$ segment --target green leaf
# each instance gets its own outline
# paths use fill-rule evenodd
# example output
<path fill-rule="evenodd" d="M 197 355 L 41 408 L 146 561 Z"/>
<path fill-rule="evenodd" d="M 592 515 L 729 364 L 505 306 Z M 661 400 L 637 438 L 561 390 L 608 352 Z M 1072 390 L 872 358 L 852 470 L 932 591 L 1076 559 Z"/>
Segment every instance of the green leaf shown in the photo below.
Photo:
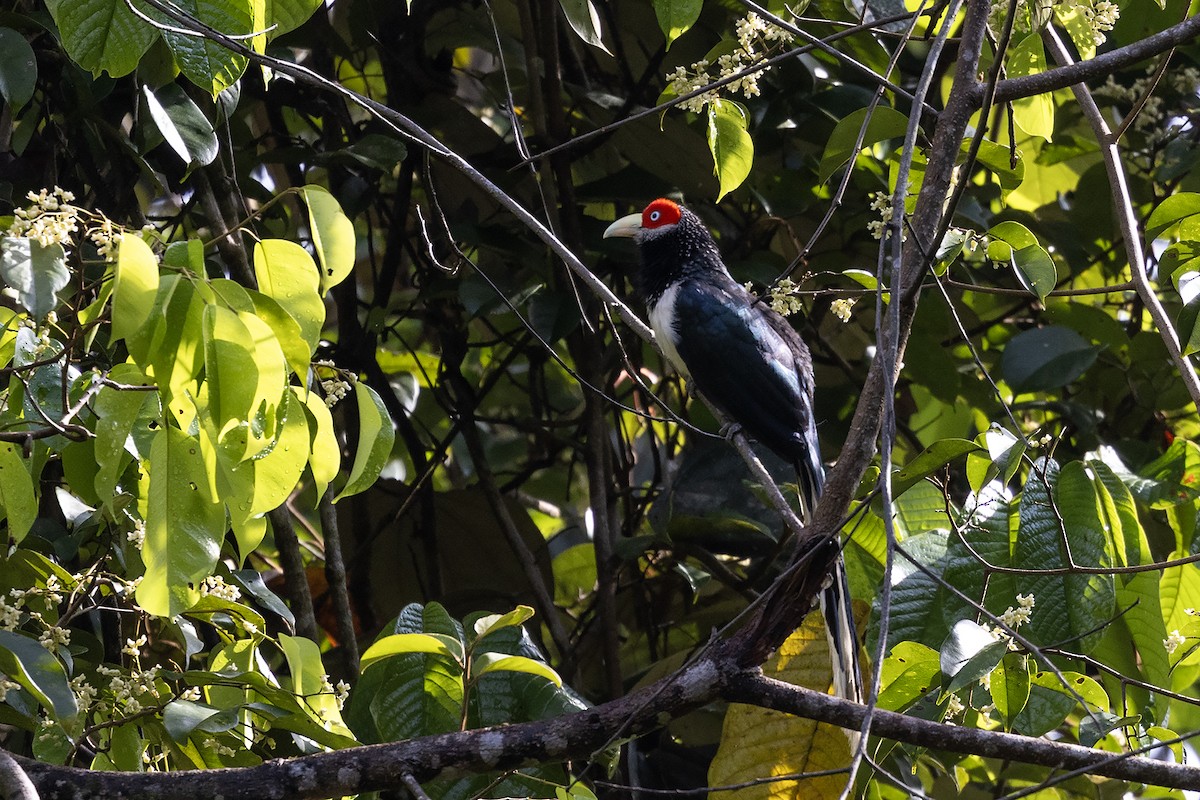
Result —
<path fill-rule="evenodd" d="M 395 434 L 393 424 L 381 399 L 370 387 L 361 381 L 354 384 L 354 388 L 359 417 L 359 434 L 355 457 L 347 483 L 335 498 L 334 502 L 363 491 L 373 485 L 383 467 L 390 458 Z"/>
<path fill-rule="evenodd" d="M 255 313 L 270 327 L 286 360 L 287 364 L 295 374 L 303 379 L 308 376 L 313 349 L 305 339 L 300 327 L 293 316 L 286 311 L 277 301 L 259 292 L 248 292 L 253 302 Z"/>
<path fill-rule="evenodd" d="M 123 390 L 107 385 L 100 388 L 93 405 L 97 419 L 95 426 L 95 453 L 98 469 L 93 481 L 97 496 L 111 502 L 128 459 L 126 449 L 135 423 L 140 417 L 161 418 L 161 410 L 158 392 Z M 150 385 L 149 381 L 134 364 L 115 365 L 108 376 L 114 382 L 126 385 Z"/>
<path fill-rule="evenodd" d="M 215 159 L 219 151 L 219 143 L 213 126 L 201 110 L 184 92 L 178 84 L 172 82 L 153 91 L 148 84 L 142 88 L 151 118 L 167 143 L 183 162 L 190 166 L 207 165 Z"/>
<path fill-rule="evenodd" d="M 296 487 L 309 457 L 309 429 L 302 402 L 290 391 L 284 393 L 280 411 L 282 419 L 278 438 L 265 453 L 237 465 L 234 471 L 251 470 L 253 495 L 248 514 L 254 516 L 266 513 L 282 505 Z"/>
<path fill-rule="evenodd" d="M 1038 297 L 1039 301 L 1044 302 L 1047 296 L 1057 285 L 1057 272 L 1055 264 L 1049 253 L 1038 244 L 1012 250 L 1011 263 L 1018 277 L 1025 288 Z"/>
<path fill-rule="evenodd" d="M 1146 241 L 1153 241 L 1177 223 L 1192 216 L 1200 215 L 1200 193 L 1188 192 L 1182 192 L 1166 197 L 1152 212 L 1145 225 Z"/>
<path fill-rule="evenodd" d="M 293 242 L 277 239 L 267 239 L 257 243 L 254 250 L 254 267 L 260 292 L 278 302 L 297 323 L 311 355 L 319 341 L 322 327 L 325 321 L 325 310 L 320 290 L 320 273 L 311 256 L 301 247 Z"/>
<path fill-rule="evenodd" d="M 0 671 L 29 691 L 50 713 L 53 718 L 60 721 L 71 719 L 76 716 L 78 709 L 75 695 L 69 684 L 64 668 L 58 659 L 31 637 L 7 630 L 0 630 Z"/>
<path fill-rule="evenodd" d="M 990 260 L 1002 262 L 1010 262 L 1013 257 L 1013 251 L 1038 245 L 1039 243 L 1035 235 L 1026 227 L 1020 223 L 1012 221 L 1003 221 L 990 228 L 987 233 L 988 239 L 987 256 Z"/>
<path fill-rule="evenodd" d="M 1020 522 L 1012 565 L 1020 568 L 1046 570 L 1069 567 L 1071 563 L 1089 567 L 1107 567 L 1113 564 L 1108 550 L 1096 492 L 1081 462 L 1070 462 L 1059 471 L 1054 463 L 1040 460 L 1030 472 L 1020 504 Z M 1021 630 L 1033 643 L 1048 644 L 1069 641 L 1075 642 L 1072 649 L 1085 654 L 1098 642 L 1103 629 L 1116 614 L 1114 580 L 1112 576 L 1070 573 L 1033 575 L 1022 579 L 1022 592 L 1033 595 L 1036 603 L 1029 624 Z"/>
<path fill-rule="evenodd" d="M 236 83 L 249 63 L 246 57 L 236 54 L 217 43 L 193 34 L 163 30 L 162 35 L 175 57 L 179 68 L 190 81 L 214 96 Z M 179 10 L 216 30 L 229 35 L 245 35 L 262 29 L 263 19 L 255 19 L 255 4 L 242 0 L 176 0 L 174 4 Z"/>
<path fill-rule="evenodd" d="M 146 515 L 146 535 L 142 555 L 146 568 L 145 576 L 137 588 L 137 602 L 149 613 L 164 617 L 173 617 L 189 608 L 199 596 L 195 587 L 215 568 L 225 530 L 225 509 L 210 494 L 207 473 L 198 441 L 173 427 L 164 427 L 155 434 L 147 466 L 149 481 Z"/>
<path fill-rule="evenodd" d="M 127 6 L 125 0 L 47 0 L 47 5 L 62 37 L 64 46 L 72 59 L 96 76 L 105 70 L 114 78 L 128 74 L 137 66 L 142 56 L 158 36 L 156 29 L 136 16 Z M 138 4 L 143 11 L 147 10 L 144 5 Z"/>
<path fill-rule="evenodd" d="M 1063 670 L 1061 676 L 1049 671 L 1040 671 L 1033 676 L 1031 684 L 1070 696 L 1074 702 L 1076 696 L 1081 698 L 1093 709 L 1103 710 L 1109 708 L 1109 698 L 1102 686 L 1093 678 L 1076 672 Z"/>
<path fill-rule="evenodd" d="M 561 679 L 555 671 L 543 662 L 530 658 L 488 652 L 477 654 L 473 657 L 472 666 L 474 675 L 478 677 L 491 672 L 503 671 L 524 673 L 543 677 L 559 688 L 563 687 Z"/>
<path fill-rule="evenodd" d="M 287 660 L 293 692 L 302 699 L 302 707 L 315 722 L 330 726 L 334 732 L 346 736 L 351 734 L 342 721 L 341 711 L 336 695 L 325 688 L 327 677 L 322 661 L 320 649 L 316 642 L 304 637 L 299 637 L 281 633 L 278 640 Z"/>
<path fill-rule="evenodd" d="M 1053 137 L 1055 108 L 1052 91 L 1021 98 L 1013 101 L 1013 118 L 1016 126 L 1030 135 L 1050 141 Z M 1046 61 L 1040 35 L 1035 31 L 1009 50 L 1007 73 L 1009 78 L 1014 78 L 1037 74 L 1046 71 Z"/>
<path fill-rule="evenodd" d="M 229 425 L 247 421 L 253 408 L 260 376 L 255 352 L 247 346 L 252 342 L 251 333 L 238 313 L 218 305 L 206 305 L 203 314 L 205 376 L 210 388 L 209 400 L 211 412 L 221 434 L 225 433 Z"/>
<path fill-rule="evenodd" d="M 942 673 L 946 678 L 943 694 L 952 693 L 974 683 L 994 670 L 1008 651 L 1007 641 L 998 639 L 990 632 L 971 620 L 958 620 L 941 648 L 939 658 Z"/>
<path fill-rule="evenodd" d="M 967 453 L 982 451 L 982 447 L 973 441 L 962 439 L 944 439 L 936 442 L 928 447 L 893 475 L 893 493 L 897 496 L 904 494 L 907 490 L 955 459 Z"/>
<path fill-rule="evenodd" d="M 149 246 L 137 235 L 126 233 L 121 236 L 116 264 L 112 305 L 112 338 L 122 338 L 143 328 L 147 323 L 153 310 L 159 287 L 159 274 L 157 260 Z"/>
<path fill-rule="evenodd" d="M 0 28 L 0 95 L 13 110 L 19 110 L 32 98 L 36 84 L 37 74 L 37 65 L 34 51 L 25 38 L 18 32 L 9 28 Z"/>
<path fill-rule="evenodd" d="M 304 186 L 302 191 L 309 213 L 310 232 L 321 268 L 320 290 L 322 295 L 345 279 L 353 269 L 356 257 L 356 241 L 353 223 L 346 217 L 336 199 L 326 190 L 318 186 Z"/>
<path fill-rule="evenodd" d="M 1007 200 L 1008 195 L 1020 186 L 1025 177 L 1025 163 L 1018 150 L 1015 166 L 1012 157 L 1013 151 L 1008 147 L 985 139 L 980 145 L 976 158 L 976 162 L 990 171 L 995 175 L 1001 188 L 1002 200 Z M 970 149 L 970 137 L 963 141 L 961 151 L 964 155 Z"/>
<path fill-rule="evenodd" d="M 70 274 L 65 264 L 65 251 L 59 243 L 44 246 L 35 240 L 23 237 L 6 236 L 0 239 L 0 277 L 17 292 L 17 299 L 36 319 L 41 320 L 58 305 L 57 292 L 70 282 Z"/>
<path fill-rule="evenodd" d="M 1030 694 L 1030 677 L 1028 656 L 1018 653 L 1010 652 L 1005 654 L 1000 664 L 992 673 L 989 685 L 994 705 L 1005 722 L 1006 729 L 1011 729 L 1012 720 L 1024 709 Z"/>
<path fill-rule="evenodd" d="M 877 704 L 880 708 L 901 712 L 923 697 L 936 685 L 936 679 L 940 673 L 939 655 L 935 650 L 915 642 L 901 642 L 894 647 L 891 653 L 884 661 L 881 671 L 881 689 Z"/>
<path fill-rule="evenodd" d="M 409 653 L 421 653 L 445 656 L 460 664 L 464 656 L 461 645 L 455 638 L 438 634 L 416 633 L 397 633 L 379 639 L 364 652 L 361 659 L 361 669 L 365 671 L 370 666 L 393 656 Z"/>
<path fill-rule="evenodd" d="M 341 449 L 334 431 L 332 416 L 329 409 L 321 398 L 310 392 L 303 397 L 309 423 L 310 447 L 309 465 L 313 476 L 316 497 L 321 497 L 329 484 L 339 472 L 341 464 Z M 300 390 L 293 386 L 291 391 L 298 396 Z"/>
<path fill-rule="evenodd" d="M 699 17 L 703 4 L 702 0 L 654 0 L 654 8 L 659 25 L 666 39 L 666 46 L 668 50 L 675 39 L 692 27 Z"/>
<path fill-rule="evenodd" d="M 1085 372 L 1094 362 L 1101 348 L 1089 344 L 1073 330 L 1058 326 L 1046 326 L 1025 331 L 1014 337 L 1005 346 L 1000 365 L 1002 376 L 1016 394 L 1052 390 L 1068 385 Z"/>
<path fill-rule="evenodd" d="M 519 626 L 534 616 L 534 611 L 530 606 L 520 605 L 513 610 L 503 615 L 486 615 L 476 620 L 473 626 L 477 641 L 498 630 L 509 627 Z"/>
<path fill-rule="evenodd" d="M 908 123 L 907 116 L 887 106 L 877 106 L 871 115 L 859 150 L 854 149 L 869 109 L 859 109 L 840 120 L 827 141 L 818 172 L 818 180 L 823 183 L 829 180 L 838 169 L 855 157 L 863 149 L 871 147 L 879 142 L 902 137 L 906 134 Z"/>
<path fill-rule="evenodd" d="M 578 36 L 586 43 L 601 50 L 611 56 L 611 51 L 603 44 L 599 14 L 591 0 L 560 0 L 560 4 L 567 21 Z"/>
<path fill-rule="evenodd" d="M 322 0 L 266 0 L 266 23 L 271 29 L 268 35 L 273 39 L 298 27 L 308 20 L 317 9 L 323 6 Z"/>
<path fill-rule="evenodd" d="M 7 519 L 8 525 L 8 536 L 14 543 L 20 543 L 29 532 L 37 516 L 37 503 L 32 479 L 20 447 L 14 443 L 0 442 L 0 510 Z"/>
<path fill-rule="evenodd" d="M 727 194 L 740 186 L 749 174 L 753 163 L 754 149 L 753 141 L 748 132 L 748 114 L 739 104 L 726 100 L 714 100 L 708 104 L 708 144 L 714 163 L 714 173 L 718 178 L 720 187 L 717 202 Z"/>
<path fill-rule="evenodd" d="M 222 713 L 222 709 L 192 701 L 181 699 L 176 699 L 167 704 L 162 713 L 163 725 L 167 732 L 176 743 L 185 743 L 192 732 L 201 727 L 204 723 Z"/>

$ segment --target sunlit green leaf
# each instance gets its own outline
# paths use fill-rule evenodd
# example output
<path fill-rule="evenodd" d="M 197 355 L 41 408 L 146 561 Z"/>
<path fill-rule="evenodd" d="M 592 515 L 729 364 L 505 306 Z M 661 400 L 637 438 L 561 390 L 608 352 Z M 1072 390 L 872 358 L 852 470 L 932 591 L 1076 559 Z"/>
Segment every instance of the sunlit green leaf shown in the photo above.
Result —
<path fill-rule="evenodd" d="M 311 352 L 316 347 L 325 319 L 325 310 L 320 291 L 320 274 L 311 256 L 300 246 L 292 242 L 276 239 L 267 239 L 257 243 L 254 252 L 254 268 L 261 292 L 279 303 L 298 324 Z"/>
<path fill-rule="evenodd" d="M 654 8 L 659 25 L 666 39 L 668 50 L 674 40 L 691 28 L 698 18 L 703 5 L 702 0 L 654 0 Z"/>
<path fill-rule="evenodd" d="M 211 495 L 198 441 L 173 427 L 164 427 L 155 434 L 149 460 L 149 490 L 145 523 L 146 534 L 142 557 L 146 565 L 145 575 L 137 589 L 137 600 L 143 609 L 158 616 L 172 617 L 190 607 L 198 597 L 197 584 L 211 573 L 216 563 L 224 533 L 225 510 Z"/>
<path fill-rule="evenodd" d="M 305 186 L 302 192 L 309 212 L 310 232 L 321 268 L 321 290 L 322 294 L 343 281 L 352 271 L 356 258 L 356 239 L 353 225 L 343 212 L 336 199 L 326 190 L 318 186 Z"/>
<path fill-rule="evenodd" d="M 754 147 L 753 141 L 748 132 L 748 114 L 739 104 L 725 100 L 715 100 L 708 105 L 708 141 L 714 164 L 714 173 L 718 178 L 720 186 L 718 201 L 731 191 L 739 187 L 749 174 L 753 163 Z"/>
<path fill-rule="evenodd" d="M 1052 93 L 1041 93 L 1018 99 L 1013 101 L 1013 115 L 1016 125 L 1026 133 L 1050 141 L 1054 132 L 1055 105 Z M 1007 75 L 1013 78 L 1037 74 L 1045 71 L 1047 66 L 1040 34 L 1034 32 L 1009 49 Z"/>
<path fill-rule="evenodd" d="M 391 454 L 395 433 L 392 422 L 382 401 L 374 391 L 364 383 L 358 382 L 354 386 L 359 418 L 359 434 L 355 457 L 347 483 L 335 498 L 335 502 L 364 490 L 374 483 Z"/>
<path fill-rule="evenodd" d="M 37 505 L 32 477 L 19 445 L 7 442 L 0 442 L 0 509 L 7 519 L 8 535 L 13 541 L 19 543 L 25 538 L 37 516 Z"/>
<path fill-rule="evenodd" d="M 138 236 L 127 233 L 121 236 L 115 270 L 115 283 L 112 302 L 112 334 L 114 338 L 123 338 L 146 325 L 153 310 L 159 287 L 159 274 L 157 260 L 148 245 Z"/>

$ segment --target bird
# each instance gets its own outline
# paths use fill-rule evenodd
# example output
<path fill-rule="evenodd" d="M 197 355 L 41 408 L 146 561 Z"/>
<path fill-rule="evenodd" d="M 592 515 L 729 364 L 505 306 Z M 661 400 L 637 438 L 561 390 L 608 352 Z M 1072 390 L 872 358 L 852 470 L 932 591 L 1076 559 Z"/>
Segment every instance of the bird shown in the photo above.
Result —
<path fill-rule="evenodd" d="M 811 354 L 802 337 L 784 318 L 731 277 L 709 230 L 695 213 L 669 199 L 659 197 L 641 211 L 616 220 L 604 231 L 603 238 L 624 237 L 635 241 L 640 262 L 636 283 L 646 305 L 650 325 L 666 358 L 686 381 L 752 438 L 795 466 L 798 481 L 802 520 L 808 525 L 825 481 L 813 407 L 815 385 Z M 862 685 L 857 659 L 858 645 L 844 563 L 840 556 L 819 598 L 833 662 L 833 689 L 837 696 L 862 702 Z"/>

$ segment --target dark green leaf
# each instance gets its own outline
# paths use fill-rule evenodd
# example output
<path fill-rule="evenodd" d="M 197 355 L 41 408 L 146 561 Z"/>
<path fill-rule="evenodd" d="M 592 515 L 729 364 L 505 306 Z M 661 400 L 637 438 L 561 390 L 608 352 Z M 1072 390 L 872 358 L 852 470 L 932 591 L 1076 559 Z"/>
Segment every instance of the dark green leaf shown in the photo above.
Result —
<path fill-rule="evenodd" d="M 57 292 L 69 283 L 70 275 L 65 264 L 65 251 L 59 243 L 44 246 L 35 240 L 23 237 L 4 236 L 0 241 L 0 277 L 17 292 L 19 302 L 37 319 L 42 319 L 58 305 Z"/>
<path fill-rule="evenodd" d="M 1072 330 L 1058 326 L 1047 326 L 1022 332 L 1009 341 L 1004 350 L 1000 364 L 1002 377 L 1016 393 L 1047 391 L 1068 385 L 1085 372 L 1094 362 L 1101 348 L 1089 344 Z"/>
<path fill-rule="evenodd" d="M 203 166 L 211 163 L 218 153 L 219 147 L 214 128 L 197 105 L 186 95 L 178 84 L 172 83 L 153 91 L 148 85 L 142 88 L 151 117 L 171 149 L 187 164 Z"/>
<path fill-rule="evenodd" d="M 12 109 L 19 110 L 32 98 L 37 78 L 37 65 L 33 49 L 21 34 L 9 28 L 0 28 L 0 95 Z"/>
<path fill-rule="evenodd" d="M 818 173 L 818 181 L 827 182 L 837 170 L 857 155 L 855 146 L 869 109 L 864 108 L 849 114 L 838 122 L 825 147 Z M 892 108 L 878 105 L 871 115 L 858 149 L 868 148 L 879 142 L 905 136 L 908 124 L 908 117 Z"/>

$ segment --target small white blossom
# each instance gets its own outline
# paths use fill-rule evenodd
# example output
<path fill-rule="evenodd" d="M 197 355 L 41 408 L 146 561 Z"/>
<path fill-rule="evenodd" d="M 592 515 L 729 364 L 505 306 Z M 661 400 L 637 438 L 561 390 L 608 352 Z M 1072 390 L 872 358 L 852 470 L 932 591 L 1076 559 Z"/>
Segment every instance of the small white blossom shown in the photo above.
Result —
<path fill-rule="evenodd" d="M 211 595 L 230 602 L 235 602 L 241 598 L 240 589 L 225 582 L 221 576 L 215 575 L 207 576 L 200 586 L 201 595 Z"/>
<path fill-rule="evenodd" d="M 125 645 L 122 649 L 122 653 L 134 657 L 140 656 L 140 648 L 147 644 L 147 638 L 144 634 L 135 639 L 127 639 Z"/>
<path fill-rule="evenodd" d="M 856 298 L 838 298 L 833 301 L 830 308 L 831 312 L 843 322 L 848 322 L 852 315 L 852 309 L 857 300 Z"/>
<path fill-rule="evenodd" d="M 1171 631 L 1163 643 L 1168 655 L 1172 655 L 1178 648 L 1186 642 L 1186 638 L 1176 629 Z"/>
<path fill-rule="evenodd" d="M 947 717 L 957 717 L 963 714 L 965 710 L 965 706 L 961 701 L 957 694 L 950 694 L 947 706 Z"/>
<path fill-rule="evenodd" d="M 69 645 L 70 639 L 70 630 L 54 626 L 46 628 L 39 637 L 39 644 L 52 653 L 56 653 L 60 647 L 65 647 Z"/>
<path fill-rule="evenodd" d="M 145 524 L 143 520 L 135 520 L 133 529 L 127 533 L 127 541 L 139 550 L 142 550 L 145 544 L 146 530 Z"/>

